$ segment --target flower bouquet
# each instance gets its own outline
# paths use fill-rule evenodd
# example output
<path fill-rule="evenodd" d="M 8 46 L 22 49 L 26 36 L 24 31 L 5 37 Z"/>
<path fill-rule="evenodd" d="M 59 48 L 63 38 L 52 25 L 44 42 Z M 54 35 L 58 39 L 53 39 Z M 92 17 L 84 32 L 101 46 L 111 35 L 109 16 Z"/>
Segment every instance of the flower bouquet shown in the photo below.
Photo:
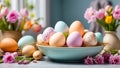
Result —
<path fill-rule="evenodd" d="M 100 53 L 102 54 L 106 51 L 108 51 L 114 49 L 120 49 L 120 43 L 119 39 L 116 35 L 115 33 L 117 29 L 120 24 L 120 6 L 119 5 L 115 6 L 114 10 L 113 7 L 108 5 L 109 6 L 107 6 L 104 8 L 98 10 L 98 11 L 91 7 L 86 10 L 84 16 L 86 20 L 87 18 L 88 22 L 89 23 L 96 22 L 100 24 L 105 30 L 105 35 L 103 39 L 103 43 L 105 46 L 102 52 Z"/>
<path fill-rule="evenodd" d="M 39 32 L 41 29 L 41 25 L 37 22 L 38 18 L 37 20 L 33 20 L 29 19 L 28 14 L 29 16 L 28 10 L 25 8 L 20 10 L 20 12 L 19 12 L 16 10 L 11 10 L 11 11 L 7 8 L 9 7 L 6 7 L 1 4 L 2 8 L 1 6 L 0 15 L 0 29 L 2 32 L 4 36 L 4 37 L 2 35 L 3 38 L 9 35 L 9 37 L 16 38 L 17 37 L 19 38 L 14 40 L 17 40 L 22 36 L 21 33 L 23 30 L 28 30 L 32 28 L 34 32 Z M 12 33 L 12 35 L 11 35 L 8 33 Z M 14 36 L 16 37 L 13 37 Z"/>

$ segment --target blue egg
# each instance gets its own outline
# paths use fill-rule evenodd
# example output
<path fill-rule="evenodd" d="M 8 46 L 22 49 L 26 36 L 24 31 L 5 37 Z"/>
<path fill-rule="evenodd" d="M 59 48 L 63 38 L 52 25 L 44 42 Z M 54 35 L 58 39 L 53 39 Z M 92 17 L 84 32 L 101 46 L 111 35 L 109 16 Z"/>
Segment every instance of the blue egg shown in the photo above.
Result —
<path fill-rule="evenodd" d="M 21 48 L 26 45 L 30 45 L 34 44 L 35 40 L 32 36 L 28 35 L 24 36 L 18 41 L 18 45 L 20 49 Z"/>
<path fill-rule="evenodd" d="M 95 33 L 95 34 L 98 42 L 102 43 L 103 41 L 103 37 L 102 33 L 98 32 Z"/>
<path fill-rule="evenodd" d="M 68 31 L 68 27 L 66 23 L 62 21 L 58 21 L 55 26 L 54 28 L 56 32 L 67 32 Z"/>

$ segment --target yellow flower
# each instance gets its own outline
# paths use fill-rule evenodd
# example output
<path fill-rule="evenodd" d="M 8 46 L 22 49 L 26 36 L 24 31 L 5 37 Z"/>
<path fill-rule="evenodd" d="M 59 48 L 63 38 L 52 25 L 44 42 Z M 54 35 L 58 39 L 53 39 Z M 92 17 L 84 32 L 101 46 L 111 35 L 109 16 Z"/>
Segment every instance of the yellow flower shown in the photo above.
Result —
<path fill-rule="evenodd" d="M 112 16 L 106 16 L 105 21 L 107 24 L 111 24 L 112 22 Z"/>
<path fill-rule="evenodd" d="M 36 17 L 35 16 L 34 12 L 31 12 L 30 17 L 32 18 Z"/>

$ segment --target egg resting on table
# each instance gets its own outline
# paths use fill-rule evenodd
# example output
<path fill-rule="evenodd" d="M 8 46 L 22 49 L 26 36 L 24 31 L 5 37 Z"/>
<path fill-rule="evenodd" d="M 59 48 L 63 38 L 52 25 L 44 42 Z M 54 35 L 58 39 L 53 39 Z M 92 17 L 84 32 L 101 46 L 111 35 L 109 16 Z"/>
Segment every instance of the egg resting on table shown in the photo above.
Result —
<path fill-rule="evenodd" d="M 5 38 L 1 40 L 0 43 L 0 47 L 3 51 L 8 52 L 14 52 L 18 49 L 18 45 L 16 41 L 14 39 L 10 38 Z"/>
<path fill-rule="evenodd" d="M 70 34 L 67 39 L 67 46 L 70 47 L 81 47 L 82 45 L 82 37 L 79 32 L 76 31 L 71 33 Z"/>
<path fill-rule="evenodd" d="M 79 21 L 75 21 L 70 25 L 69 32 L 70 33 L 76 31 L 78 31 L 82 37 L 84 33 L 84 28 L 83 24 Z"/>
<path fill-rule="evenodd" d="M 55 30 L 51 27 L 49 27 L 45 29 L 42 35 L 43 37 L 43 41 L 44 39 L 46 43 L 49 43 L 49 40 L 51 36 L 55 33 Z"/>
<path fill-rule="evenodd" d="M 84 46 L 93 46 L 97 45 L 97 39 L 94 33 L 92 32 L 88 32 L 83 36 L 83 40 Z"/>
<path fill-rule="evenodd" d="M 65 37 L 63 33 L 62 32 L 58 32 L 56 33 L 52 36 L 51 37 L 49 42 L 50 46 L 60 47 L 64 46 L 65 42 Z"/>
<path fill-rule="evenodd" d="M 69 30 L 67 29 L 69 29 L 67 24 L 63 21 L 58 21 L 55 26 L 54 28 L 56 32 L 68 32 Z"/>
<path fill-rule="evenodd" d="M 43 56 L 41 51 L 38 50 L 33 53 L 33 57 L 35 60 L 39 60 L 42 59 Z"/>
<path fill-rule="evenodd" d="M 31 45 L 35 43 L 35 39 L 30 35 L 25 35 L 27 36 L 24 36 L 21 38 L 20 39 L 18 42 L 19 49 L 20 48 L 22 48 L 26 45 Z"/>

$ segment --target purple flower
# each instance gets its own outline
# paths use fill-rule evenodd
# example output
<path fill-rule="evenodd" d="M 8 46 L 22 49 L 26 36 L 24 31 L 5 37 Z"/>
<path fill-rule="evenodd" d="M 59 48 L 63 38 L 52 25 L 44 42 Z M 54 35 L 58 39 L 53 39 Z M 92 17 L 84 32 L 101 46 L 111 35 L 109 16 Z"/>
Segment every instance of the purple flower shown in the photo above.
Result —
<path fill-rule="evenodd" d="M 10 12 L 9 11 L 7 7 L 3 7 L 1 11 L 1 14 L 4 16 L 8 16 L 6 15 Z"/>
<path fill-rule="evenodd" d="M 111 54 L 107 52 L 103 54 L 104 60 L 106 63 L 109 63 L 109 59 L 111 55 Z"/>
<path fill-rule="evenodd" d="M 104 57 L 103 56 L 99 54 L 100 55 L 95 56 L 94 62 L 97 64 L 104 64 Z"/>
<path fill-rule="evenodd" d="M 84 61 L 85 64 L 93 64 L 93 58 L 88 56 Z"/>
<path fill-rule="evenodd" d="M 12 11 L 8 13 L 7 17 L 6 17 L 8 22 L 13 23 L 15 23 L 18 19 L 19 14 L 18 13 L 17 11 Z"/>
<path fill-rule="evenodd" d="M 100 9 L 97 13 L 97 18 L 100 20 L 104 18 L 105 16 L 105 10 L 104 9 Z"/>
<path fill-rule="evenodd" d="M 21 9 L 20 12 L 21 16 L 26 17 L 28 17 L 28 11 L 25 7 L 24 9 Z"/>
<path fill-rule="evenodd" d="M 24 60 L 23 63 L 24 64 L 28 64 L 30 62 L 28 60 Z"/>
<path fill-rule="evenodd" d="M 13 55 L 8 52 L 3 56 L 3 62 L 6 63 L 14 63 L 15 61 L 15 59 Z"/>
<path fill-rule="evenodd" d="M 120 64 L 120 56 L 116 54 L 117 55 L 111 55 L 109 61 L 110 64 Z"/>
<path fill-rule="evenodd" d="M 89 20 L 88 21 L 88 23 L 93 22 L 97 21 L 96 20 L 96 10 L 91 7 L 86 10 L 84 15 L 85 19 Z"/>

